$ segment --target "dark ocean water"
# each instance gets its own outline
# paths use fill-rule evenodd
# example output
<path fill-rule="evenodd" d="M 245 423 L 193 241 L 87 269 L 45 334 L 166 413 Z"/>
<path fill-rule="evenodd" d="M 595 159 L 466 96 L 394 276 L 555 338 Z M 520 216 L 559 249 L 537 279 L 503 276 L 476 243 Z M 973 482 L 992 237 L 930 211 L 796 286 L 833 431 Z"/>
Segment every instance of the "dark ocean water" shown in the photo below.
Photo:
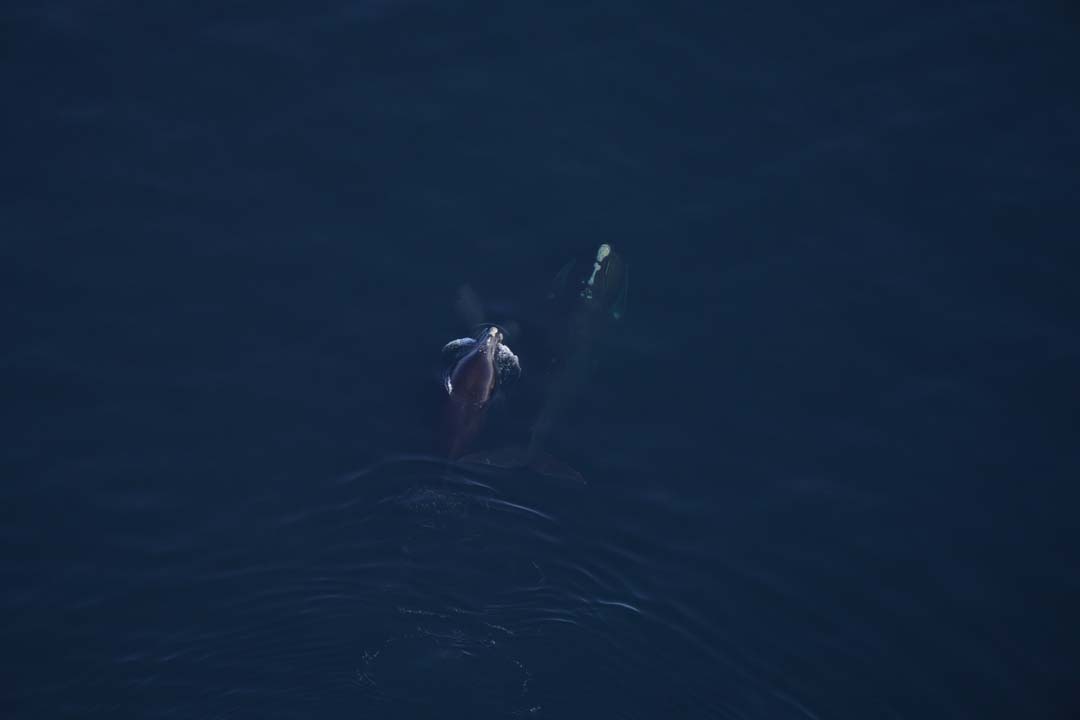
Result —
<path fill-rule="evenodd" d="M 0 519 L 0 715 L 6 718 L 1073 718 L 1078 705 L 1077 375 L 1080 347 L 1075 243 L 1080 236 L 1080 14 L 1068 3 L 641 3 L 457 3 L 389 1 L 344 3 L 16 2 L 3 8 L 4 183 L 0 219 L 5 441 Z M 610 242 L 632 267 L 628 312 L 598 349 L 595 367 L 551 439 L 550 450 L 583 474 L 585 484 L 439 461 L 431 437 L 440 399 L 440 346 L 471 331 L 453 306 L 463 284 L 481 296 L 492 321 L 515 321 L 523 375 L 491 411 L 477 450 L 520 442 L 528 432 L 559 335 L 540 329 L 546 288 L 566 260 L 593 252 Z"/>

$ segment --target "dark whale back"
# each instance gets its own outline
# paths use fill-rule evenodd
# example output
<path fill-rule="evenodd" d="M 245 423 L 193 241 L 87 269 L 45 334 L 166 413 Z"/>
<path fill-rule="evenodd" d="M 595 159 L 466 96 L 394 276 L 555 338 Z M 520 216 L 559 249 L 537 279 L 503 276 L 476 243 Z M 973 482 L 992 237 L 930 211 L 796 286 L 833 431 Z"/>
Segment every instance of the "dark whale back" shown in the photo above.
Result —
<path fill-rule="evenodd" d="M 494 355 L 488 348 L 486 343 L 478 343 L 455 364 L 449 374 L 449 389 L 452 400 L 477 404 L 483 404 L 489 401 L 494 392 L 497 380 L 497 373 L 494 360 Z"/>

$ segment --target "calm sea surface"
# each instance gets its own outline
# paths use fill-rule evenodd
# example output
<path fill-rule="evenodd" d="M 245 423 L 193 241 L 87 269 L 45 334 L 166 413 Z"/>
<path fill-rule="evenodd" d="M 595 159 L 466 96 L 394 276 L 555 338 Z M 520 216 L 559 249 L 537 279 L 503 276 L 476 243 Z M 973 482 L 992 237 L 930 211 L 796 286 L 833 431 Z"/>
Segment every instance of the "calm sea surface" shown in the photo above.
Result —
<path fill-rule="evenodd" d="M 128 3 L 10 3 L 1 11 L 4 138 L 0 216 L 4 435 L 0 505 L 0 715 L 6 718 L 816 718 L 1076 718 L 1080 595 L 1077 522 L 1080 200 L 1080 14 L 1066 2 L 880 3 L 486 2 Z M 585 482 L 440 460 L 432 437 L 444 395 L 440 347 L 474 330 L 456 298 L 470 287 L 484 320 L 503 323 L 524 371 L 491 408 L 474 450 L 496 450 L 526 439 L 565 341 L 544 299 L 559 268 L 609 242 L 632 268 L 626 315 L 602 337 L 547 446 Z"/>

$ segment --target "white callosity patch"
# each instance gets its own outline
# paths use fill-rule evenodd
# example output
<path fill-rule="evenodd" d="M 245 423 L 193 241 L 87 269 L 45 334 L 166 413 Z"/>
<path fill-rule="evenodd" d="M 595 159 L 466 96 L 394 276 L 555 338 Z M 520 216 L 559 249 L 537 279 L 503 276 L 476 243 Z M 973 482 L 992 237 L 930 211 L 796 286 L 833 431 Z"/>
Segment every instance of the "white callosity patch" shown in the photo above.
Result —
<path fill-rule="evenodd" d="M 582 298 L 591 299 L 592 295 L 592 287 L 595 281 L 596 275 L 602 267 L 602 263 L 611 254 L 611 246 L 605 243 L 600 245 L 597 252 L 592 272 L 586 282 L 586 286 L 582 293 Z"/>
<path fill-rule="evenodd" d="M 497 348 L 496 361 L 496 365 L 499 375 L 500 382 L 505 380 L 510 376 L 516 376 L 520 375 L 521 369 L 519 359 L 511 350 L 507 345 L 500 343 Z"/>
<path fill-rule="evenodd" d="M 596 257 L 596 263 L 602 263 L 605 258 L 610 254 L 611 250 L 610 245 L 604 243 L 599 246 Z"/>

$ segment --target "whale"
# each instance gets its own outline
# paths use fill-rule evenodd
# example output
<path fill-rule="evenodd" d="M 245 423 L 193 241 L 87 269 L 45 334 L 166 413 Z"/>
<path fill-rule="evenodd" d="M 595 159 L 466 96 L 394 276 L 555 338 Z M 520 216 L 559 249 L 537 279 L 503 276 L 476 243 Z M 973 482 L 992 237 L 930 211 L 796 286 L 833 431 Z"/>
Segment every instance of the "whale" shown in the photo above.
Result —
<path fill-rule="evenodd" d="M 521 373 L 520 360 L 504 342 L 505 336 L 501 328 L 491 325 L 485 327 L 476 337 L 455 339 L 446 344 L 442 351 L 446 368 L 443 375 L 443 385 L 446 392 L 446 400 L 440 438 L 441 449 L 451 460 L 460 457 L 479 433 L 488 409 L 501 384 Z"/>

